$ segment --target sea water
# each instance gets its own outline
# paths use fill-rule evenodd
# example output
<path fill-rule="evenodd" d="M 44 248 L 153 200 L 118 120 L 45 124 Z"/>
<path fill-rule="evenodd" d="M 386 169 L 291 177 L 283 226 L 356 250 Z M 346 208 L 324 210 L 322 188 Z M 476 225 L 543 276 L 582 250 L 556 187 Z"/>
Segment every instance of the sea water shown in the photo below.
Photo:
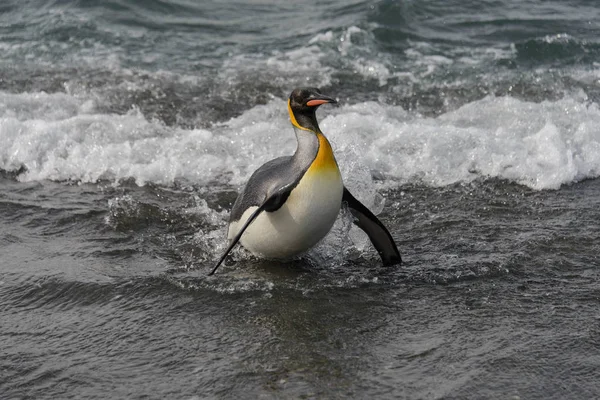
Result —
<path fill-rule="evenodd" d="M 113 0 L 109 1 L 7 0 L 0 7 L 0 334 L 0 398 L 445 398 L 593 398 L 599 396 L 598 353 L 600 173 L 600 9 L 593 2 L 569 0 L 538 3 L 441 1 L 218 2 Z M 334 149 L 346 186 L 379 216 L 395 238 L 405 262 L 401 267 L 384 268 L 368 240 L 343 210 L 330 235 L 308 254 L 287 264 L 256 259 L 239 246 L 215 277 L 205 276 L 226 247 L 225 234 L 230 207 L 252 171 L 270 159 L 293 153 L 296 143 L 285 105 L 288 94 L 297 86 L 317 86 L 340 103 L 320 107 L 316 117 Z"/>

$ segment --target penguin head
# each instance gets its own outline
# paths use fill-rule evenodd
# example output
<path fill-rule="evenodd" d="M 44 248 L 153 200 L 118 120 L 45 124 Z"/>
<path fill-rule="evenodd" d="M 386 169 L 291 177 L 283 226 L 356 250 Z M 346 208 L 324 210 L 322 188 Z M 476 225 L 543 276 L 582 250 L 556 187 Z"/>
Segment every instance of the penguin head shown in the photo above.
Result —
<path fill-rule="evenodd" d="M 293 90 L 288 100 L 288 109 L 291 121 L 294 126 L 303 130 L 308 130 L 316 133 L 320 131 L 316 118 L 316 110 L 320 105 L 328 103 L 337 103 L 337 101 L 330 97 L 323 95 L 319 89 L 307 87 L 308 88 L 298 88 Z"/>

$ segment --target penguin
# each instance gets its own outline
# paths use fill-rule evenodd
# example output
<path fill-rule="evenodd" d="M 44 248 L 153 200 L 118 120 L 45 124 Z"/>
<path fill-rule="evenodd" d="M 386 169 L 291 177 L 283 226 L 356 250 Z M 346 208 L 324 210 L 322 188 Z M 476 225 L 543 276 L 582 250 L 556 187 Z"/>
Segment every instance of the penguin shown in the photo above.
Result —
<path fill-rule="evenodd" d="M 401 256 L 389 231 L 375 215 L 352 195 L 344 185 L 331 145 L 318 126 L 316 111 L 319 106 L 329 103 L 336 104 L 336 100 L 322 94 L 318 88 L 306 87 L 293 90 L 287 102 L 289 115 L 297 140 L 297 151 L 291 156 L 279 157 L 264 164 L 253 173 L 237 198 L 231 210 L 227 236 L 229 245 L 209 275 L 213 275 L 234 246 L 239 242 L 254 255 L 269 259 L 286 259 L 307 251 L 325 237 L 332 227 L 344 202 L 352 215 L 354 223 L 366 233 L 386 266 L 401 264 Z"/>

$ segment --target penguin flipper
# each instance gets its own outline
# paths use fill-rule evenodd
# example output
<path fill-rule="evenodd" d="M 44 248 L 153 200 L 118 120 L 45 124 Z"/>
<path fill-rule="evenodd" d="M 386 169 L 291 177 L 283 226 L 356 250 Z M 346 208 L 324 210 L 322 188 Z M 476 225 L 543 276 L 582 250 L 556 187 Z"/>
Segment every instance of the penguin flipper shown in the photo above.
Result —
<path fill-rule="evenodd" d="M 293 187 L 292 185 L 285 185 L 265 200 L 250 216 L 242 227 L 238 232 L 212 270 L 208 275 L 210 276 L 214 274 L 223 261 L 240 239 L 242 235 L 249 226 L 258 216 L 262 211 L 272 212 L 278 210 L 285 202 L 289 196 Z"/>
<path fill-rule="evenodd" d="M 366 233 L 381 257 L 383 264 L 386 266 L 401 264 L 401 256 L 393 239 L 387 228 L 383 224 L 370 210 L 359 201 L 344 187 L 342 201 L 347 203 L 349 209 L 354 218 L 354 223 Z"/>

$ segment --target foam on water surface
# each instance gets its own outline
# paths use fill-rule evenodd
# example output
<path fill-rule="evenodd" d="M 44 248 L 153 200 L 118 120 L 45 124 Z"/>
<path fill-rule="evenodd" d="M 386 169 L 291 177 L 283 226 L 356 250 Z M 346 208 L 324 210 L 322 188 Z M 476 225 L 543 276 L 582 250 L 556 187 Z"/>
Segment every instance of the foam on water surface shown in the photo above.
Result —
<path fill-rule="evenodd" d="M 435 118 L 425 117 L 405 111 L 401 107 L 369 102 L 319 109 L 321 127 L 333 144 L 343 175 L 350 185 L 370 184 L 369 172 L 385 179 L 389 187 L 415 182 L 439 186 L 489 177 L 505 179 L 537 189 L 555 189 L 564 184 L 598 176 L 600 168 L 600 111 L 597 104 L 588 102 L 584 94 L 576 93 L 557 101 L 527 102 L 510 97 L 487 97 Z M 26 169 L 18 178 L 23 181 L 50 179 L 94 182 L 100 179 L 115 180 L 133 178 L 140 186 L 148 182 L 169 186 L 180 178 L 203 186 L 211 182 L 242 185 L 254 170 L 268 160 L 294 152 L 295 141 L 283 99 L 274 99 L 267 104 L 253 107 L 237 117 L 207 129 L 183 129 L 148 120 L 135 108 L 123 115 L 95 113 L 93 100 L 63 94 L 27 93 L 18 94 L 0 93 L 0 169 L 9 170 Z"/>
<path fill-rule="evenodd" d="M 598 176 L 600 164 L 598 153 L 600 142 L 600 114 L 597 104 L 586 102 L 584 96 L 575 96 L 554 102 L 546 101 L 539 103 L 526 102 L 509 97 L 487 97 L 435 118 L 426 118 L 406 113 L 397 107 L 366 103 L 345 107 L 323 121 L 323 127 L 342 150 L 349 149 L 362 156 L 362 160 L 373 170 L 379 171 L 397 182 L 420 182 L 436 186 L 442 186 L 458 182 L 467 182 L 480 177 L 490 177 L 506 179 L 537 189 L 555 189 L 564 184 Z"/>

